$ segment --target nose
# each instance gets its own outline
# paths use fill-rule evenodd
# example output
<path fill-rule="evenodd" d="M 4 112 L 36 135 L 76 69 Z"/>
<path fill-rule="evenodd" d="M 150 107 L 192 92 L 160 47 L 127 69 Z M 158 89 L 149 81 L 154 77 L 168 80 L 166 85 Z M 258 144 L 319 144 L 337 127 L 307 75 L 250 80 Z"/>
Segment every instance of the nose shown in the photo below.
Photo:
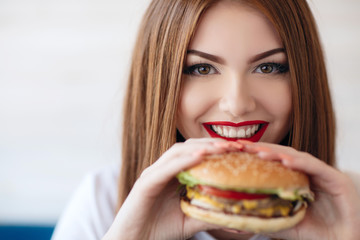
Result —
<path fill-rule="evenodd" d="M 240 117 L 255 110 L 256 106 L 256 101 L 253 95 L 253 92 L 249 83 L 245 79 L 241 79 L 238 77 L 232 79 L 228 81 L 222 92 L 222 96 L 219 103 L 220 110 L 229 114 L 233 117 Z"/>

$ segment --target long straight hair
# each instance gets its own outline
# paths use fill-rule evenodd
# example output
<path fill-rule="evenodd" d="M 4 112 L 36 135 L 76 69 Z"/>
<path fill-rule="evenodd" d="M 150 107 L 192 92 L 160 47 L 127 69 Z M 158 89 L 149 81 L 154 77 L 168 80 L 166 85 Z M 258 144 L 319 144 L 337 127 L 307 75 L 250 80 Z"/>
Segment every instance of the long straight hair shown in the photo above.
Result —
<path fill-rule="evenodd" d="M 195 32 L 198 23 L 203 13 L 219 0 L 153 0 L 145 13 L 138 35 L 133 54 L 131 69 L 124 104 L 122 146 L 122 162 L 119 183 L 119 192 L 118 207 L 120 208 L 136 180 L 144 169 L 153 163 L 169 148 L 177 141 L 176 116 L 182 83 L 182 74 L 188 46 Z M 254 0 L 250 1 L 238 0 L 259 10 L 270 20 L 277 30 L 281 38 L 288 58 L 292 92 L 292 104 L 291 127 L 287 144 L 301 151 L 306 151 L 331 165 L 335 163 L 334 151 L 335 141 L 335 123 L 324 60 L 315 22 L 309 7 L 305 0 Z"/>

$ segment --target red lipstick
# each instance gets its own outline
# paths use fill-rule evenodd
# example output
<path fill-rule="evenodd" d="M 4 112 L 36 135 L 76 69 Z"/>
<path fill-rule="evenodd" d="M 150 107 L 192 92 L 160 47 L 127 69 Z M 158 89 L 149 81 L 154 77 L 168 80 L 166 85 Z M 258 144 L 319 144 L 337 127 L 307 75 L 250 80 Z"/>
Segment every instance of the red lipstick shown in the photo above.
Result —
<path fill-rule="evenodd" d="M 237 123 L 222 121 L 210 122 L 206 122 L 202 124 L 211 137 L 216 138 L 220 138 L 224 139 L 228 141 L 235 141 L 239 139 L 242 139 L 254 142 L 258 142 L 260 140 L 267 128 L 269 123 L 264 121 L 258 120 L 254 120 L 256 121 L 246 121 Z M 234 137 L 225 137 L 220 135 L 216 132 L 214 130 L 212 126 L 215 126 L 223 126 L 238 127 L 254 125 L 259 125 L 259 129 L 255 132 L 255 134 L 250 137 L 246 138 L 246 137 L 242 138 Z"/>

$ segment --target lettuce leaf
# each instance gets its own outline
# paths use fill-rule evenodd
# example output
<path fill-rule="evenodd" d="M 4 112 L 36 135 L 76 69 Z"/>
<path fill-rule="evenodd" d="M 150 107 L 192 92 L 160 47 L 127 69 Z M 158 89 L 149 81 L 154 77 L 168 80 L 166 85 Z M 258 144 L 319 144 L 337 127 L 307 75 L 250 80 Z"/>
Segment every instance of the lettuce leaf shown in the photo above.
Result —
<path fill-rule="evenodd" d="M 307 196 L 302 190 L 298 189 L 289 190 L 285 190 L 280 188 L 274 189 L 266 189 L 244 188 L 231 188 L 224 186 L 211 184 L 200 180 L 191 175 L 188 171 L 184 171 L 182 172 L 181 172 L 176 176 L 180 183 L 187 186 L 192 187 L 196 186 L 197 185 L 205 185 L 215 187 L 219 189 L 226 190 L 230 190 L 240 192 L 253 193 L 278 195 L 280 197 L 284 199 L 293 200 L 302 200 L 306 198 L 311 201 L 311 197 Z"/>

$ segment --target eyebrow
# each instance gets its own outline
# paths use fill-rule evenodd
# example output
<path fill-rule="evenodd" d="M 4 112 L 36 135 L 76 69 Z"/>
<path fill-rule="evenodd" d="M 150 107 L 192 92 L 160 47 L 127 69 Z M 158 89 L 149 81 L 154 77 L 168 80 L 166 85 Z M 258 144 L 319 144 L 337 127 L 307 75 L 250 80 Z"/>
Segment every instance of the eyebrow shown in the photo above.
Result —
<path fill-rule="evenodd" d="M 262 53 L 260 53 L 251 58 L 248 63 L 253 63 L 260 60 L 272 55 L 276 54 L 280 52 L 281 52 L 285 53 L 285 49 L 283 48 L 276 48 Z"/>
<path fill-rule="evenodd" d="M 196 50 L 189 50 L 188 49 L 187 54 L 193 54 L 212 61 L 220 64 L 225 64 L 225 60 L 222 58 L 218 56 L 210 54 Z"/>
<path fill-rule="evenodd" d="M 225 64 L 226 60 L 218 56 L 207 53 L 200 51 L 191 49 L 193 50 L 187 50 L 187 54 L 191 54 L 199 56 L 220 64 Z M 249 60 L 248 63 L 252 63 L 260 60 L 267 57 L 278 53 L 281 52 L 285 53 L 285 49 L 283 48 L 276 48 L 271 50 L 270 50 L 256 55 Z"/>

